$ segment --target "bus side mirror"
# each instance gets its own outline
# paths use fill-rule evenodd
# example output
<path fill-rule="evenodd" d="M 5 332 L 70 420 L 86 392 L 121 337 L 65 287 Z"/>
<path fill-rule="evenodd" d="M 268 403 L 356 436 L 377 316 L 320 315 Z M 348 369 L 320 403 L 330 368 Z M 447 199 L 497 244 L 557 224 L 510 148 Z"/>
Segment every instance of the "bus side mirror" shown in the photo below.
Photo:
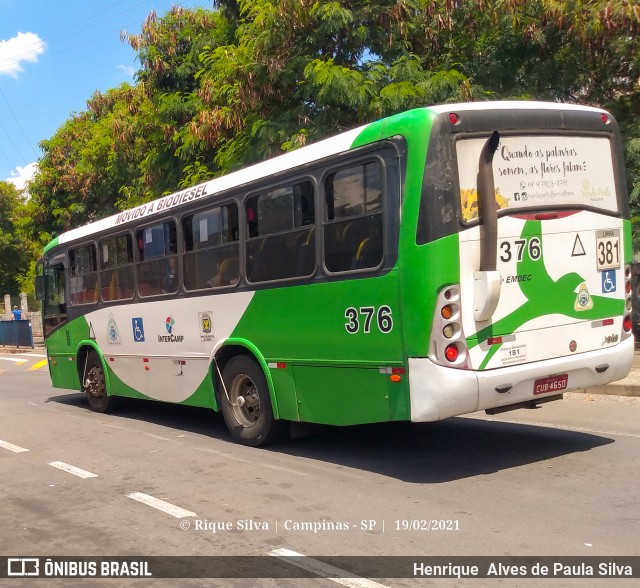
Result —
<path fill-rule="evenodd" d="M 45 289 L 44 276 L 35 276 L 34 284 L 36 297 L 37 300 L 41 301 L 45 300 Z"/>

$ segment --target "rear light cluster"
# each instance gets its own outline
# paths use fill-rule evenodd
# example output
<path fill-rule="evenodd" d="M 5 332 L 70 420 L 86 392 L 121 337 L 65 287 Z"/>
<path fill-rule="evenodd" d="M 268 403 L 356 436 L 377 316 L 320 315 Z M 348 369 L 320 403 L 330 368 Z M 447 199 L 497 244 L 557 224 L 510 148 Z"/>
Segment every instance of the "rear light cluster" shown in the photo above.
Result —
<path fill-rule="evenodd" d="M 626 264 L 624 268 L 625 280 L 625 312 L 623 320 L 623 335 L 627 335 L 631 334 L 633 325 L 632 318 L 632 300 L 631 302 L 632 293 L 631 266 Z"/>
<path fill-rule="evenodd" d="M 438 293 L 432 327 L 432 334 L 430 344 L 430 354 L 433 362 L 449 367 L 466 368 L 468 355 L 467 348 L 462 327 L 460 301 L 460 285 L 452 285 L 444 288 Z"/>

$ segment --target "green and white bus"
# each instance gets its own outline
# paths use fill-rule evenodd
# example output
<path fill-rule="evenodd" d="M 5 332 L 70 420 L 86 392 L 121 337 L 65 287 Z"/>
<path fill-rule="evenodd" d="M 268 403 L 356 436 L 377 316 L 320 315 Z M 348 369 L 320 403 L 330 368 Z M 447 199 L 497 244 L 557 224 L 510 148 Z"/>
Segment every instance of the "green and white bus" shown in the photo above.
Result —
<path fill-rule="evenodd" d="M 220 410 L 235 440 L 254 447 L 279 437 L 291 422 L 348 425 L 388 421 L 433 421 L 480 410 L 495 412 L 559 399 L 565 391 L 609 383 L 628 375 L 634 350 L 631 316 L 631 232 L 621 143 L 616 121 L 602 109 L 535 102 L 487 102 L 425 107 L 393 116 L 61 234 L 44 249 L 35 286 L 42 301 L 47 351 L 53 386 L 84 391 L 91 409 L 105 413 L 119 397 L 143 398 Z"/>

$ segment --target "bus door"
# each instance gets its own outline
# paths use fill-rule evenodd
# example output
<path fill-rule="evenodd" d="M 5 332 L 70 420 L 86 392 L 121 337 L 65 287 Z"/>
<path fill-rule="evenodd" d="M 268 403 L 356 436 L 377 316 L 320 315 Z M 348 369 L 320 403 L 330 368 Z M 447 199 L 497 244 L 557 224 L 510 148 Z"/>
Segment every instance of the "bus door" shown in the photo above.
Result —
<path fill-rule="evenodd" d="M 43 315 L 43 325 L 49 363 L 49 369 L 54 387 L 69 388 L 79 388 L 79 380 L 74 351 L 69 331 L 65 326 L 67 322 L 67 302 L 66 275 L 64 263 L 65 255 L 58 255 L 47 263 L 43 262 L 37 265 L 39 274 L 36 279 L 36 291 L 42 303 Z"/>

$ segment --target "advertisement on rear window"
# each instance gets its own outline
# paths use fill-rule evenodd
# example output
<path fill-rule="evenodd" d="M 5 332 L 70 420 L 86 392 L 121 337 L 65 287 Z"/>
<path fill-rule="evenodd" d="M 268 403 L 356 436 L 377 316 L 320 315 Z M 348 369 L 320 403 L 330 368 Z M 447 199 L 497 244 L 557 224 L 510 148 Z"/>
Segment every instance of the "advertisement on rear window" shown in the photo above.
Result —
<path fill-rule="evenodd" d="M 607 137 L 544 136 L 507 136 L 501 138 L 493 160 L 494 179 L 498 209 L 508 209 L 569 206 L 597 208 L 613 212 L 618 211 L 611 148 Z M 464 221 L 472 221 L 478 218 L 477 179 L 479 157 L 487 138 L 460 139 L 456 145 L 462 212 Z"/>

